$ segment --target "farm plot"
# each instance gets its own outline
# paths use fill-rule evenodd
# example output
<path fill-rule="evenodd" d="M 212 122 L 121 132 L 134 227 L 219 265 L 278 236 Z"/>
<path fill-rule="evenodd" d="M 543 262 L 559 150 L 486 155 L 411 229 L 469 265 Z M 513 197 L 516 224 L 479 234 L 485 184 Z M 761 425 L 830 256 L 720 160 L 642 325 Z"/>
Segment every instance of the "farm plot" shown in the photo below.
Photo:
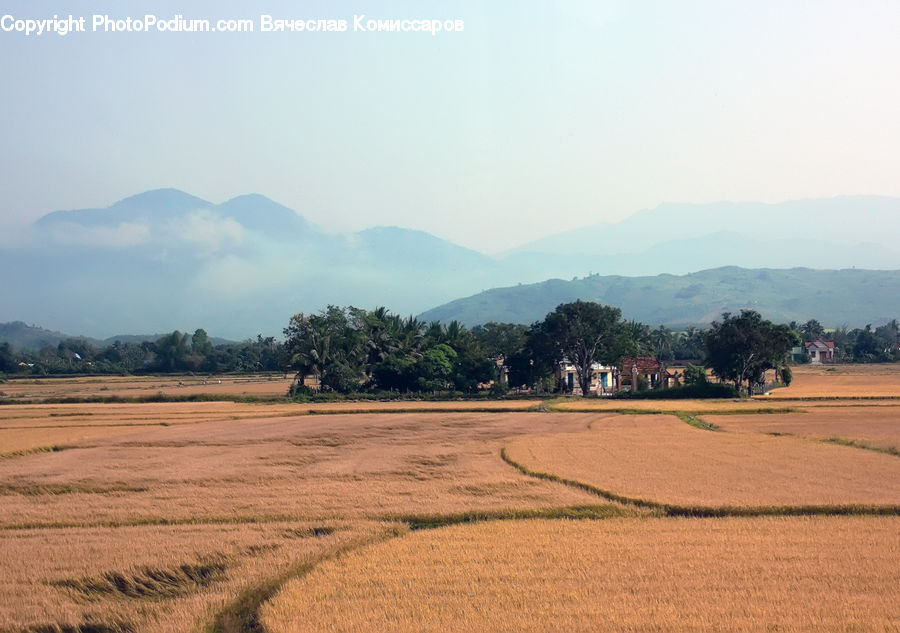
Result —
<path fill-rule="evenodd" d="M 0 535 L 0 631 L 155 631 L 162 632 L 195 630 L 214 619 L 242 592 L 280 577 L 342 549 L 377 540 L 397 532 L 393 525 L 361 522 L 303 523 L 226 525 L 150 526 L 111 528 L 55 529 L 7 531 Z"/>
<path fill-rule="evenodd" d="M 804 413 L 729 416 L 704 415 L 703 419 L 729 431 L 763 433 L 771 435 L 785 435 L 843 443 L 900 455 L 900 405 L 890 406 L 851 406 L 833 407 L 817 406 L 805 408 Z"/>
<path fill-rule="evenodd" d="M 180 375 L 131 377 L 111 376 L 100 376 L 65 378 L 15 378 L 4 384 L 2 390 L 7 397 L 27 400 L 51 398 L 72 398 L 102 396 L 115 396 L 129 398 L 138 398 L 159 393 L 171 396 L 183 396 L 199 394 L 238 396 L 285 396 L 293 379 L 279 375 L 232 375 L 211 379 L 201 377 Z"/>
<path fill-rule="evenodd" d="M 332 631 L 590 631 L 895 631 L 900 617 L 900 566 L 895 565 L 900 546 L 900 519 L 893 517 L 769 517 L 755 518 L 497 522 L 419 532 L 356 551 L 318 566 L 306 577 L 292 581 L 262 609 L 262 624 L 272 633 Z"/>
<path fill-rule="evenodd" d="M 841 364 L 837 365 L 801 365 L 793 368 L 793 380 L 790 387 L 776 389 L 771 392 L 770 398 L 900 398 L 900 364 L 880 364 L 866 365 Z"/>
<path fill-rule="evenodd" d="M 892 456 L 840 446 L 758 434 L 714 432 L 697 429 L 669 415 L 612 416 L 596 421 L 588 431 L 513 438 L 504 451 L 509 460 L 527 470 L 587 484 L 614 495 L 681 507 L 682 512 L 727 506 L 752 510 L 805 506 L 900 506 L 900 460 Z"/>
<path fill-rule="evenodd" d="M 555 429 L 572 431 L 584 427 L 592 416 L 581 414 L 441 414 L 330 415 L 208 422 L 148 428 L 125 436 L 96 439 L 75 448 L 0 460 L 0 526 L 112 524 L 175 521 L 234 521 L 336 518 L 368 518 L 603 504 L 596 496 L 560 484 L 527 478 L 498 459 L 501 447 L 510 436 Z"/>

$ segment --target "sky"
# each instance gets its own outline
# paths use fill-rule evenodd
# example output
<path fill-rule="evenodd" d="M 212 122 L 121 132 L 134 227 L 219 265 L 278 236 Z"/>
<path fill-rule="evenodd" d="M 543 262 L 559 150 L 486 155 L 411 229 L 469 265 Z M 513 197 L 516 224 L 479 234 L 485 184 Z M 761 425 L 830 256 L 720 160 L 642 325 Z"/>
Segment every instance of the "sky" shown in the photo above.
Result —
<path fill-rule="evenodd" d="M 619 219 L 665 202 L 778 201 L 860 194 L 900 196 L 897 149 L 900 145 L 900 3 L 891 1 L 619 2 L 606 1 L 286 2 L 119 2 L 3 2 L 0 13 L 18 19 L 85 15 L 89 32 L 35 36 L 0 31 L 0 192 L 0 231 L 9 232 L 55 209 L 101 207 L 146 190 L 173 186 L 216 203 L 250 191 L 265 194 L 329 231 L 351 231 L 384 224 L 419 229 L 486 253 L 498 253 L 551 233 Z M 140 18 L 147 12 L 160 18 L 253 19 L 254 33 L 91 33 L 92 14 Z M 463 20 L 461 33 L 353 32 L 353 15 L 373 18 Z M 347 33 L 260 33 L 261 14 L 278 18 L 345 19 L 350 25 Z"/>

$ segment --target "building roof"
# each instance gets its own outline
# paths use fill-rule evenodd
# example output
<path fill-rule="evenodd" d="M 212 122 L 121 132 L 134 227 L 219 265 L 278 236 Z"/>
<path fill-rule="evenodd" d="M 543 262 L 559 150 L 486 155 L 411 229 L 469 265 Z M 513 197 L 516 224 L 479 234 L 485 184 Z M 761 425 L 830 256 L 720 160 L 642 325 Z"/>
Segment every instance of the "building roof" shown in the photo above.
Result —
<path fill-rule="evenodd" d="M 813 340 L 815 341 L 805 343 L 805 346 L 808 351 L 811 347 L 815 347 L 815 349 L 825 349 L 827 348 L 832 349 L 836 346 L 833 341 L 824 341 L 820 339 Z"/>
<path fill-rule="evenodd" d="M 632 372 L 632 367 L 636 366 L 638 373 L 642 374 L 655 373 L 660 371 L 660 362 L 654 357 L 632 357 L 623 359 L 620 364 L 620 370 L 626 374 Z"/>

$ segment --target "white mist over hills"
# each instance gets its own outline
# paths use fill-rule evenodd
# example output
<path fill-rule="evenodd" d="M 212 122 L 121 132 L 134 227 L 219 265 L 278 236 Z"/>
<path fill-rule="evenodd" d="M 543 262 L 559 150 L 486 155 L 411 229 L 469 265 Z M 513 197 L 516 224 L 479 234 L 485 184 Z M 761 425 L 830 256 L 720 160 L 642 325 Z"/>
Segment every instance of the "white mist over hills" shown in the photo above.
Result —
<path fill-rule="evenodd" d="M 666 204 L 634 214 L 625 220 L 556 234 L 517 248 L 500 257 L 490 257 L 423 232 L 394 227 L 375 227 L 347 235 L 332 233 L 305 220 L 301 214 L 258 194 L 242 195 L 218 205 L 175 189 L 160 189 L 126 198 L 107 208 L 58 211 L 42 217 L 12 244 L 0 245 L 0 281 L 4 289 L 0 321 L 24 320 L 54 329 L 102 338 L 117 332 L 151 332 L 202 327 L 219 336 L 238 339 L 259 333 L 278 335 L 293 312 L 318 310 L 330 304 L 386 307 L 401 314 L 417 314 L 435 306 L 491 288 L 571 276 L 681 274 L 718 266 L 900 269 L 900 198 L 854 196 L 780 203 Z"/>

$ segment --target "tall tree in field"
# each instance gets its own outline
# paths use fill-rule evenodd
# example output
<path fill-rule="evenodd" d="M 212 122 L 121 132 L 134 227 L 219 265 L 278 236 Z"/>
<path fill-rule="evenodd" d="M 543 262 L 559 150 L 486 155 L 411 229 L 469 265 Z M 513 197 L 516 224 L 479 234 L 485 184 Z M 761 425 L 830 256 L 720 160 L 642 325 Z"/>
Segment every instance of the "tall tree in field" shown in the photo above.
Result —
<path fill-rule="evenodd" d="M 589 394 L 593 363 L 614 364 L 632 348 L 629 333 L 631 329 L 621 321 L 621 311 L 617 308 L 602 305 L 597 303 L 579 300 L 572 303 L 561 304 L 545 317 L 544 321 L 534 325 L 529 335 L 529 347 L 536 356 L 535 361 L 554 368 L 565 358 L 575 366 L 576 376 L 583 395 Z"/>
<path fill-rule="evenodd" d="M 739 391 L 746 382 L 746 393 L 750 394 L 753 384 L 761 381 L 766 370 L 780 366 L 791 347 L 799 343 L 796 333 L 792 331 L 788 325 L 776 325 L 762 318 L 758 312 L 751 310 L 742 310 L 739 316 L 724 312 L 721 322 L 714 322 L 706 335 L 707 358 L 706 363 L 716 376 L 725 381 L 731 381 Z"/>

